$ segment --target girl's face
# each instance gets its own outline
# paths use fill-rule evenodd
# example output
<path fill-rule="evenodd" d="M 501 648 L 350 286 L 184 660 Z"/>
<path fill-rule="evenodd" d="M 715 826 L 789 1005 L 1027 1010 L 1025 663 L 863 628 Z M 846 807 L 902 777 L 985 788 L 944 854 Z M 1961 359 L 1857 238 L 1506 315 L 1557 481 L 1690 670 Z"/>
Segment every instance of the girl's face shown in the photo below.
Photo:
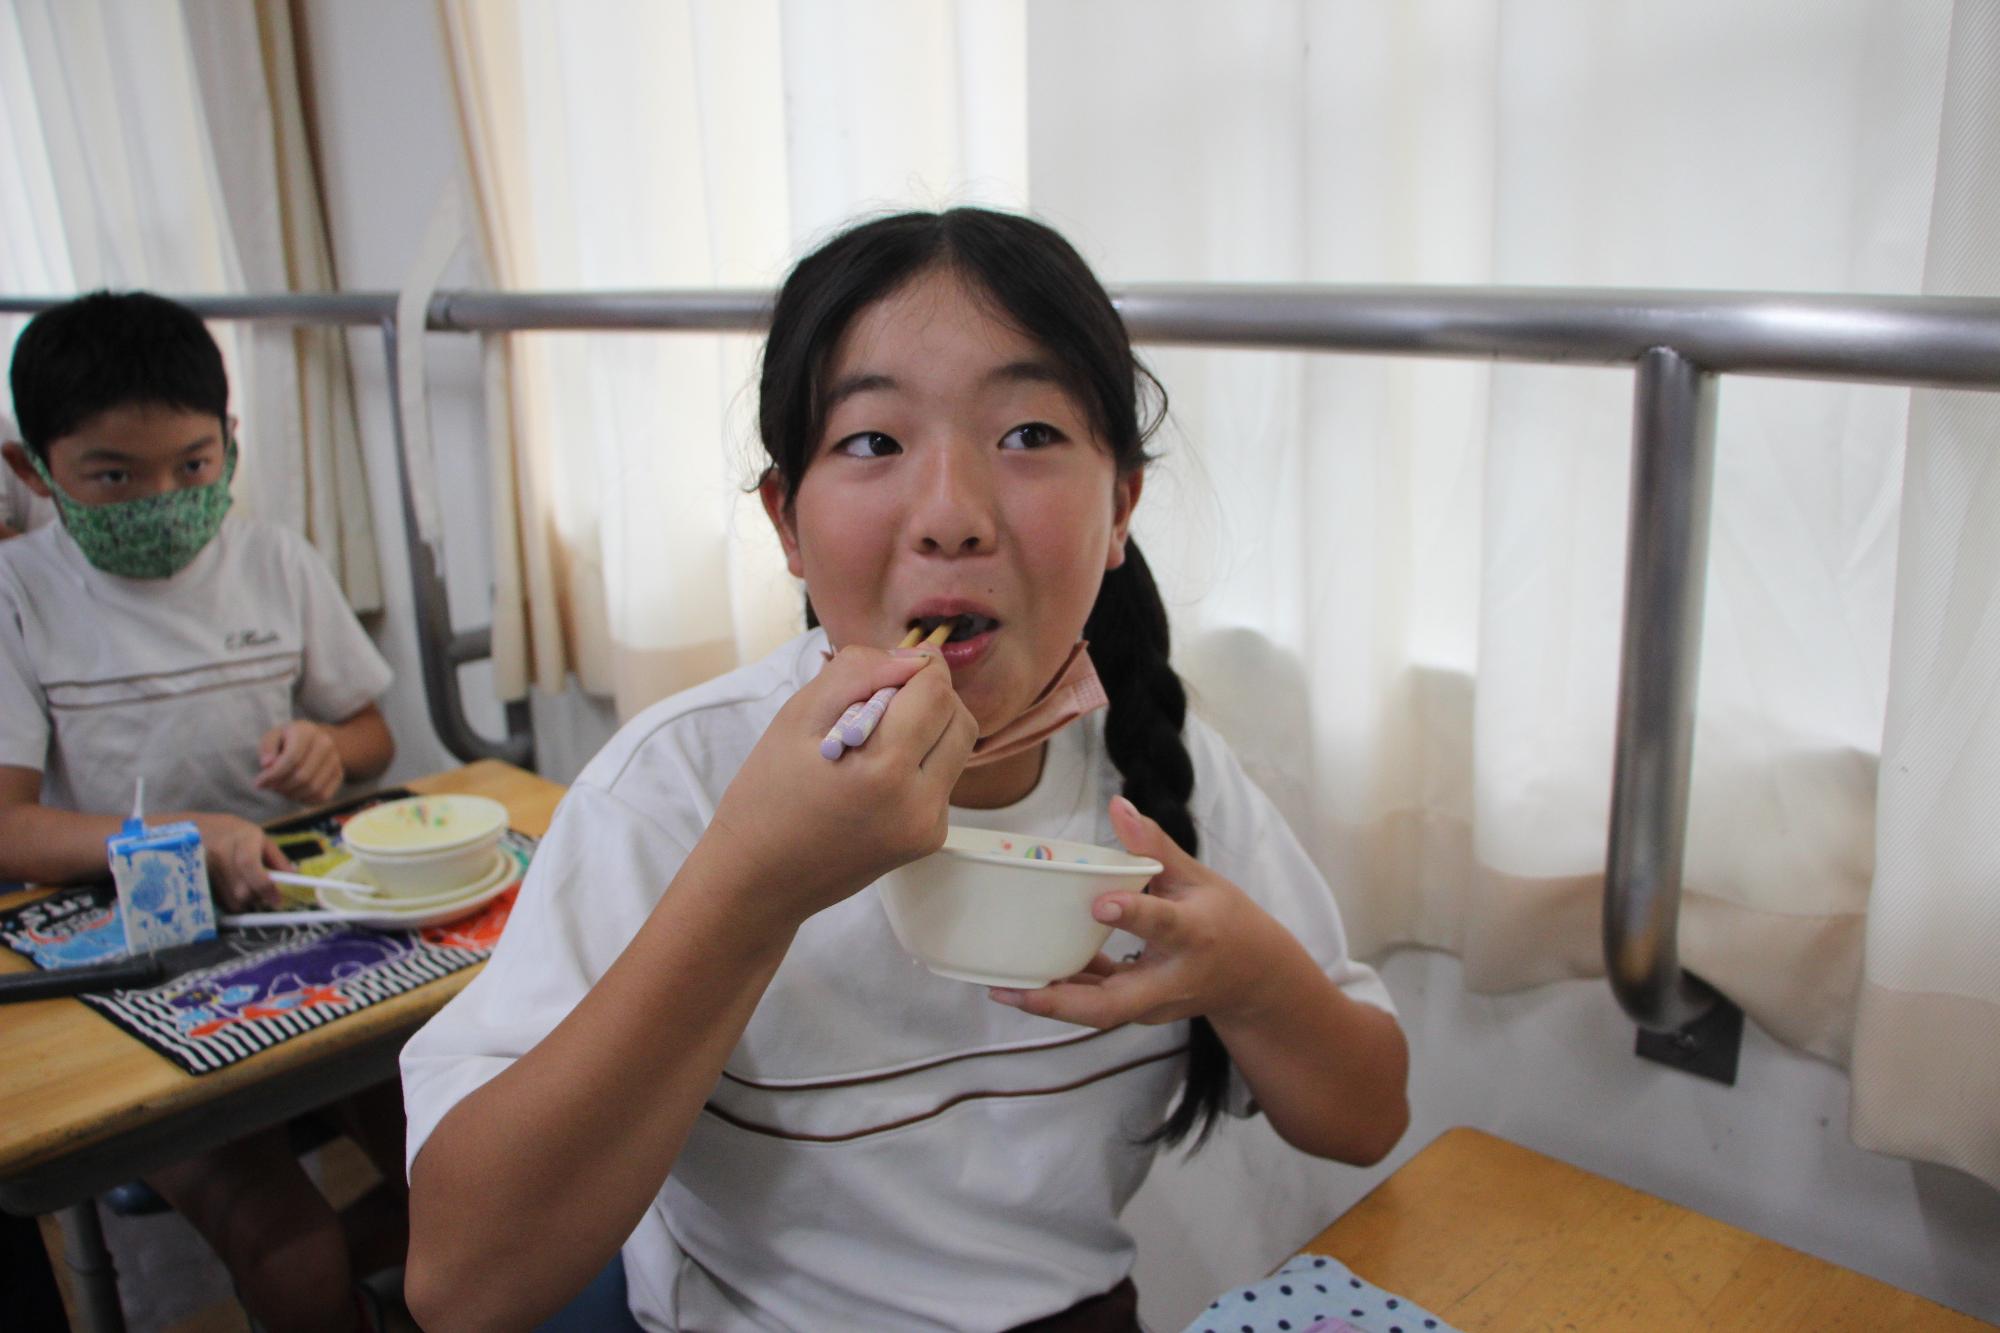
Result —
<path fill-rule="evenodd" d="M 761 493 L 795 576 L 802 577 L 832 645 L 894 646 L 916 624 L 947 616 L 973 617 L 969 628 L 942 648 L 957 692 L 986 735 L 1019 715 L 1049 682 L 1080 636 L 1106 570 L 1120 565 L 1142 474 L 1120 475 L 1082 407 L 1062 388 L 1052 354 L 988 310 L 988 303 L 950 270 L 933 270 L 862 311 L 844 333 L 826 367 L 827 418 L 789 509 L 776 476 L 766 478 Z"/>

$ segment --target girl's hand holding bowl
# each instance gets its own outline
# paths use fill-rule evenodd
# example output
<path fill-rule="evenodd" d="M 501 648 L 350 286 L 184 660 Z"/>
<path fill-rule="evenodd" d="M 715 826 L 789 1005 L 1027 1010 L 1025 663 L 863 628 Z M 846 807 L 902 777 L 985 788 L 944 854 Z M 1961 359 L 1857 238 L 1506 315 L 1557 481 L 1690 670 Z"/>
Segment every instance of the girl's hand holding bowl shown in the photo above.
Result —
<path fill-rule="evenodd" d="M 1029 1013 L 1090 1027 L 1109 1028 L 1130 1022 L 1162 1024 L 1202 1015 L 1218 1022 L 1257 1014 L 1278 972 L 1273 961 L 1303 951 L 1289 932 L 1237 886 L 1188 855 L 1163 829 L 1121 796 L 1110 802 L 1113 827 L 1127 852 L 1157 860 L 1164 868 L 1144 892 L 1121 891 L 1102 894 L 1092 906 L 1095 919 L 1138 936 L 1146 945 L 1136 962 L 1117 962 L 1100 953 L 1081 974 L 1036 990 L 993 989 L 991 998 Z"/>
<path fill-rule="evenodd" d="M 895 867 L 927 854 L 944 844 L 949 799 L 977 737 L 977 724 L 952 688 L 950 673 L 929 649 L 893 653 L 865 647 L 845 647 L 780 710 L 720 800 L 702 844 L 757 888 L 754 906 L 791 926 L 858 891 Z M 868 743 L 830 763 L 820 754 L 820 742 L 850 704 L 890 685 L 900 689 Z"/>

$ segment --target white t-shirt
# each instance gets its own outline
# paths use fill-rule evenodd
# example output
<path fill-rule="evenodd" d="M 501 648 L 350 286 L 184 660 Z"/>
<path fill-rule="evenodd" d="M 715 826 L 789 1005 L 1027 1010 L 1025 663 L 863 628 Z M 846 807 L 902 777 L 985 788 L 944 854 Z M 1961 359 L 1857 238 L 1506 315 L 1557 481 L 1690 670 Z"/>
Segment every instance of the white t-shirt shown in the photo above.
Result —
<path fill-rule="evenodd" d="M 873 886 L 807 920 L 765 994 L 661 1191 L 623 1248 L 631 1309 L 654 1329 L 1004 1329 L 1066 1308 L 1117 1285 L 1129 1272 L 1134 1248 L 1117 1217 L 1147 1173 L 1155 1149 L 1135 1142 L 1160 1123 L 1182 1081 L 1186 1024 L 1093 1031 L 1026 1014 L 991 1001 L 982 987 L 935 977 L 897 946 Z M 823 634 L 814 631 L 760 662 L 653 706 L 622 729 L 572 786 L 538 852 L 506 931 L 485 971 L 408 1043 L 402 1059 L 411 1161 L 449 1109 L 541 1040 L 603 975 L 638 930 L 709 821 L 719 797 L 780 706 L 822 666 Z M 1394 1011 L 1374 972 L 1349 958 L 1332 894 L 1280 819 L 1207 726 L 1189 721 L 1202 860 L 1242 886 L 1289 926 L 1348 995 Z M 1115 846 L 1106 808 L 1118 780 L 1104 750 L 1101 713 L 1056 735 L 1034 792 L 1003 810 L 951 810 L 951 822 Z M 1138 940 L 1120 931 L 1105 946 L 1115 958 L 1137 950 Z"/>
<path fill-rule="evenodd" d="M 144 775 L 149 811 L 222 811 L 261 821 L 291 808 L 285 798 L 255 787 L 259 740 L 268 729 L 299 717 L 330 723 L 348 719 L 388 688 L 390 668 L 359 625 L 322 560 L 304 540 L 275 525 L 231 515 L 189 566 L 167 579 L 126 579 L 94 568 L 60 522 L 0 545 L 0 763 L 41 770 L 43 804 L 91 813 L 124 813 L 131 808 L 135 779 Z"/>

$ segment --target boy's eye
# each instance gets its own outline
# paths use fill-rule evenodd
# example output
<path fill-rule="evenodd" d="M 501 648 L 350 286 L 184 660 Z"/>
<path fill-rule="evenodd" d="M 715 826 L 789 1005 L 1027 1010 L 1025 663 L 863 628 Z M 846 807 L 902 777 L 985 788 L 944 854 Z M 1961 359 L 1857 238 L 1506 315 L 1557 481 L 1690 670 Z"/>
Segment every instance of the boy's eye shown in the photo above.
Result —
<path fill-rule="evenodd" d="M 130 471 L 123 469 L 107 469 L 93 475 L 92 480 L 98 484 L 110 486 L 121 486 L 127 484 L 131 479 Z"/>
<path fill-rule="evenodd" d="M 842 439 L 832 447 L 832 452 L 840 453 L 859 458 L 874 458 L 888 456 L 901 452 L 900 445 L 891 437 L 879 432 L 861 432 Z"/>
<path fill-rule="evenodd" d="M 182 465 L 184 472 L 190 476 L 200 476 L 208 466 L 209 460 L 205 458 L 188 459 Z"/>
<path fill-rule="evenodd" d="M 1014 428 L 1001 437 L 1002 448 L 1029 450 L 1041 448 L 1058 442 L 1064 438 L 1056 428 L 1044 422 L 1028 422 Z"/>

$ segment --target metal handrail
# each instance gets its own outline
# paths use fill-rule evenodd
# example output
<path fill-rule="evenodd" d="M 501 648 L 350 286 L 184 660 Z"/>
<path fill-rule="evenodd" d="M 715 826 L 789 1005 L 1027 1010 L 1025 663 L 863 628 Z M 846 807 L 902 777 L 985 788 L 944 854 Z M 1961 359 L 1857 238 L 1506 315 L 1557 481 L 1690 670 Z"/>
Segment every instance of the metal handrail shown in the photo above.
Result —
<path fill-rule="evenodd" d="M 1632 481 L 1612 798 L 1604 897 L 1604 948 L 1609 981 L 1622 1007 L 1644 1028 L 1677 1029 L 1709 1008 L 1714 993 L 1678 966 L 1677 935 L 1712 473 L 1716 375 L 1727 373 L 1981 389 L 2000 389 L 2000 299 L 1593 289 L 1210 285 L 1158 285 L 1121 288 L 1113 297 L 1135 340 L 1178 344 L 1636 367 Z M 759 290 L 508 293 L 439 290 L 425 312 L 429 330 L 458 332 L 537 330 L 754 332 L 768 321 L 770 293 Z M 397 441 L 427 694 L 442 739 L 460 756 L 528 754 L 525 710 L 510 707 L 508 740 L 488 742 L 466 724 L 456 684 L 456 667 L 487 653 L 489 631 L 451 632 L 441 578 L 408 517 L 409 489 L 399 403 Z M 378 326 L 394 373 L 394 292 L 181 298 L 205 318 Z M 0 297 L 0 313 L 30 313 L 63 298 Z"/>
<path fill-rule="evenodd" d="M 1670 347 L 1708 372 L 1991 389 L 2000 381 L 2000 299 L 1607 289 L 1178 284 L 1129 286 L 1113 294 L 1134 339 L 1153 342 L 1576 364 L 1633 365 L 1653 347 Z M 768 319 L 770 292 L 751 288 L 517 293 L 440 290 L 427 307 L 427 326 L 434 331 L 755 331 Z M 394 292 L 177 297 L 207 318 L 379 326 L 396 315 Z M 0 313 L 32 313 L 64 298 L 0 296 Z"/>

